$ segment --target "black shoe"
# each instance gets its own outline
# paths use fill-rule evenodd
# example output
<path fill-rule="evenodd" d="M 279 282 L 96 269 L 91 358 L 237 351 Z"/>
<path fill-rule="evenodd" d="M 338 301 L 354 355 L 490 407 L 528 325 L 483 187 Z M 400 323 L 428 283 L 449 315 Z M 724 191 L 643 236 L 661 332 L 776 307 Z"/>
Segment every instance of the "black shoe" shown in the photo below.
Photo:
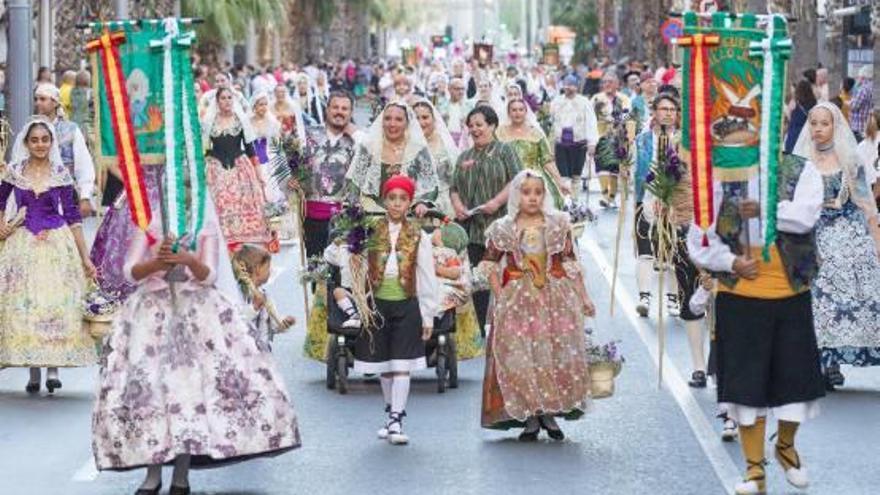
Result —
<path fill-rule="evenodd" d="M 561 441 L 565 439 L 565 436 L 561 429 L 557 428 L 550 428 L 543 418 L 541 418 L 539 420 L 541 426 L 547 433 L 550 438 L 556 441 Z"/>
<path fill-rule="evenodd" d="M 169 495 L 190 495 L 191 491 L 190 487 L 188 485 L 184 487 L 178 486 L 172 484 L 169 491 Z"/>
<path fill-rule="evenodd" d="M 706 372 L 697 370 L 699 371 L 693 371 L 691 379 L 688 383 L 689 386 L 693 388 L 706 388 L 707 384 Z"/>
<path fill-rule="evenodd" d="M 826 382 L 826 387 L 830 385 L 832 391 L 835 387 L 843 386 L 845 382 L 845 377 L 840 371 L 840 367 L 837 365 L 833 366 L 826 368 L 824 375 Z"/>
<path fill-rule="evenodd" d="M 55 378 L 51 379 L 47 379 L 46 383 L 46 387 L 49 393 L 51 394 L 53 393 L 55 389 L 61 389 L 62 387 L 62 383 L 59 379 Z"/>
<path fill-rule="evenodd" d="M 532 431 L 526 430 L 524 429 L 520 434 L 518 438 L 519 442 L 533 442 L 537 441 L 540 429 Z"/>
<path fill-rule="evenodd" d="M 39 393 L 41 387 L 39 382 L 28 382 L 25 389 L 28 394 L 34 394 Z"/>
<path fill-rule="evenodd" d="M 162 487 L 161 483 L 153 489 L 139 488 L 135 493 L 135 495 L 159 495 L 160 491 Z M 172 492 L 174 488 L 172 485 Z"/>

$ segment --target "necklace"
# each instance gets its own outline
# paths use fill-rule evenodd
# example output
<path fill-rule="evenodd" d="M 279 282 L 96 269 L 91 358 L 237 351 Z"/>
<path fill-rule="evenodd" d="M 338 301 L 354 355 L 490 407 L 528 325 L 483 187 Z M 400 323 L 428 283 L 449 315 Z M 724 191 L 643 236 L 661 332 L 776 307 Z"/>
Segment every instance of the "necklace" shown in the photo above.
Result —
<path fill-rule="evenodd" d="M 817 143 L 815 146 L 816 150 L 821 153 L 827 153 L 834 149 L 834 141 L 832 140 L 827 141 L 829 142 L 823 143 Z"/>

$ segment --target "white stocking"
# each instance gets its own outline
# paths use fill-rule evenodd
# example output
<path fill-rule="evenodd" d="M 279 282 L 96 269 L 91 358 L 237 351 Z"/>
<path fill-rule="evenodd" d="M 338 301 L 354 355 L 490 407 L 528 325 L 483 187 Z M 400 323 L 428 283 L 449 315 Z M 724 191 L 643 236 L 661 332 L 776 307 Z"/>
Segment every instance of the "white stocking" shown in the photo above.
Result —
<path fill-rule="evenodd" d="M 684 324 L 687 336 L 692 359 L 693 369 L 696 371 L 705 371 L 706 367 L 704 353 L 704 335 L 703 320 L 697 320 L 693 321 L 685 321 Z"/>
<path fill-rule="evenodd" d="M 390 406 L 392 402 L 392 387 L 393 375 L 388 375 L 384 374 L 380 376 L 380 383 L 385 403 L 388 406 Z"/>
<path fill-rule="evenodd" d="M 405 410 L 410 389 L 410 374 L 398 374 L 394 376 L 392 383 L 391 398 L 391 412 L 400 413 Z"/>
<path fill-rule="evenodd" d="M 637 284 L 639 293 L 652 293 L 653 265 L 653 261 L 650 257 L 644 256 L 640 256 L 637 261 Z"/>

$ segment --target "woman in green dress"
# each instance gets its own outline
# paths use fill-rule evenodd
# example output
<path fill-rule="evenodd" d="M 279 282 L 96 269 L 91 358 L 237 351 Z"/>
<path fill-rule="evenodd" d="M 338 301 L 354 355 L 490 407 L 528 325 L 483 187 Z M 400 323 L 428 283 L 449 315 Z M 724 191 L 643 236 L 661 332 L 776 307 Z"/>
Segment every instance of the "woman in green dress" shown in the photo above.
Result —
<path fill-rule="evenodd" d="M 541 129 L 528 123 L 528 108 L 526 102 L 521 99 L 512 99 L 507 104 L 508 120 L 498 128 L 497 133 L 498 140 L 509 144 L 514 148 L 524 168 L 532 169 L 542 174 L 548 187 L 548 192 L 553 199 L 556 207 L 561 209 L 563 205 L 563 197 L 571 193 L 570 186 L 562 179 L 556 166 L 551 146 Z"/>
<path fill-rule="evenodd" d="M 455 164 L 459 154 L 459 150 L 436 108 L 426 98 L 414 102 L 413 108 L 426 140 L 431 154 L 435 161 L 439 179 L 439 195 L 437 201 L 437 206 L 449 219 L 454 218 L 455 213 L 450 200 L 450 188 Z M 483 348 L 483 341 L 473 302 L 468 295 L 468 302 L 456 308 L 456 331 L 454 336 L 458 360 L 466 360 L 481 356 Z M 474 262 L 468 259 L 470 266 L 474 266 Z"/>

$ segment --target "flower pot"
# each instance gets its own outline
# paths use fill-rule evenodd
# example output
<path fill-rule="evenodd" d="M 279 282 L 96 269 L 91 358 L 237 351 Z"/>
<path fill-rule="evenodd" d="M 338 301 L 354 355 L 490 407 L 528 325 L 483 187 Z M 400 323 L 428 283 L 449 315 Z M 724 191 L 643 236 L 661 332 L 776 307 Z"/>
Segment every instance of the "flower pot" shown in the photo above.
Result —
<path fill-rule="evenodd" d="M 110 314 L 98 315 L 88 315 L 84 316 L 84 321 L 88 326 L 89 332 L 92 337 L 97 340 L 102 340 L 111 331 L 114 315 L 115 314 L 111 313 Z"/>
<path fill-rule="evenodd" d="M 621 367 L 621 363 L 605 362 L 591 363 L 589 367 L 590 372 L 592 395 L 592 399 L 601 399 L 613 396 L 615 389 L 615 377 L 619 374 Z"/>

